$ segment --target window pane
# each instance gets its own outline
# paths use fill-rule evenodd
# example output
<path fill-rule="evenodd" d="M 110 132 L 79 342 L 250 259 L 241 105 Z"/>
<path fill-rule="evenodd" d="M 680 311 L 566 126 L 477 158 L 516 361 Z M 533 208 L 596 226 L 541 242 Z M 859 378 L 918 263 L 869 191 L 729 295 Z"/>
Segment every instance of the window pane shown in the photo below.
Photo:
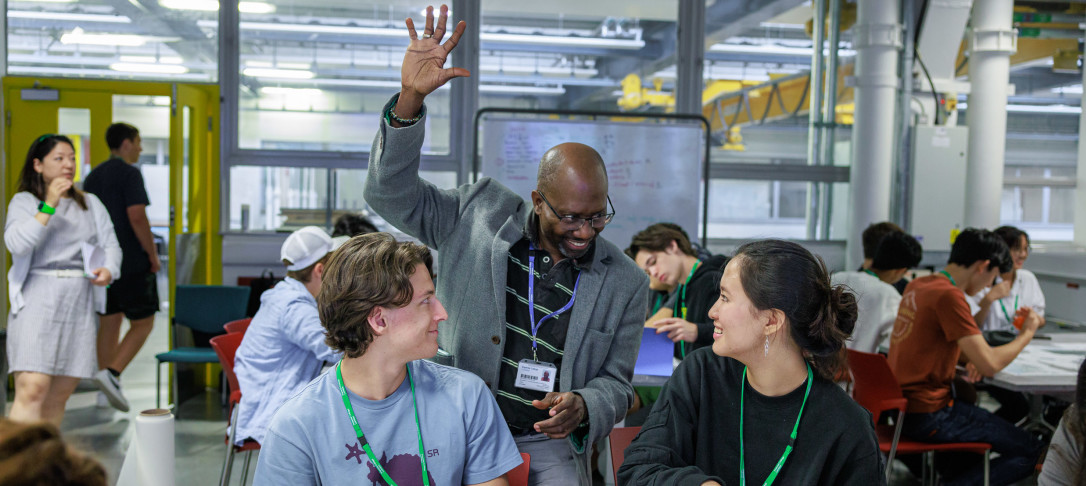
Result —
<path fill-rule="evenodd" d="M 1032 241 L 1070 241 L 1073 237 L 1074 208 L 1076 167 L 1065 165 L 1026 165 L 1027 161 L 1004 166 L 1004 186 L 1001 205 L 1001 223 L 1017 226 L 1029 233 Z M 1045 164 L 1060 163 L 1047 158 Z"/>
<path fill-rule="evenodd" d="M 674 51 L 677 25 L 678 0 L 638 0 L 577 3 L 575 12 L 570 10 L 571 3 L 563 2 L 512 2 L 482 0 L 482 10 L 480 75 L 480 107 L 503 107 L 529 109 L 573 109 L 595 111 L 635 110 L 662 113 L 674 102 L 675 66 L 661 69 L 653 66 L 657 60 Z M 629 74 L 638 76 L 641 83 L 634 82 L 653 94 L 634 104 L 619 106 L 623 93 L 623 81 Z M 659 88 L 653 85 L 654 80 L 661 82 Z"/>
<path fill-rule="evenodd" d="M 267 13 L 242 12 L 240 28 L 239 147 L 246 149 L 276 149 L 344 151 L 368 151 L 379 122 L 381 110 L 392 95 L 399 91 L 402 58 L 409 40 L 403 19 L 410 15 L 421 33 L 426 3 L 396 3 L 285 0 L 275 4 L 275 10 Z M 426 139 L 422 151 L 429 154 L 449 153 L 449 90 L 446 86 L 427 97 Z"/>
<path fill-rule="evenodd" d="M 807 239 L 807 209 L 809 193 L 812 182 L 796 181 L 734 180 L 712 179 L 709 188 L 708 229 L 709 237 L 730 239 L 768 238 Z M 850 196 L 848 183 L 818 183 L 823 190 L 828 192 L 824 200 L 828 200 L 829 239 L 843 239 L 847 238 Z"/>
<path fill-rule="evenodd" d="M 804 239 L 807 233 L 805 212 L 800 210 L 806 202 L 809 186 L 807 182 L 777 181 L 733 180 L 712 179 L 709 185 L 708 234 L 709 238 L 725 238 L 729 239 L 765 237 Z"/>
<path fill-rule="evenodd" d="M 321 168 L 301 168 L 242 166 L 235 166 L 230 168 L 230 229 L 236 231 L 292 231 L 306 225 L 327 226 L 328 170 Z"/>
<path fill-rule="evenodd" d="M 137 127 L 140 131 L 142 150 L 138 167 L 142 173 L 150 203 L 145 210 L 152 226 L 168 227 L 169 223 L 169 123 L 170 119 L 169 110 L 170 98 L 166 96 L 142 96 L 114 95 L 112 103 L 113 115 L 112 122 L 125 122 Z M 94 161 L 101 162 L 105 159 Z"/>
<path fill-rule="evenodd" d="M 149 0 L 150 6 L 157 7 L 157 13 L 151 14 L 137 2 L 102 0 L 81 0 L 77 2 L 48 2 L 8 1 L 8 74 L 37 76 L 179 81 L 188 82 L 216 82 L 218 58 L 218 2 L 179 0 Z M 205 8 L 216 3 L 211 10 Z"/>
<path fill-rule="evenodd" d="M 367 171 L 363 169 L 337 169 L 333 171 L 335 197 L 333 201 L 333 222 L 341 215 L 347 213 L 361 213 L 371 221 L 379 230 L 395 232 L 399 231 L 383 220 L 376 212 L 372 210 L 363 198 L 363 191 L 367 175 Z M 456 172 L 450 171 L 420 171 L 420 176 L 441 189 L 450 189 L 456 186 Z"/>

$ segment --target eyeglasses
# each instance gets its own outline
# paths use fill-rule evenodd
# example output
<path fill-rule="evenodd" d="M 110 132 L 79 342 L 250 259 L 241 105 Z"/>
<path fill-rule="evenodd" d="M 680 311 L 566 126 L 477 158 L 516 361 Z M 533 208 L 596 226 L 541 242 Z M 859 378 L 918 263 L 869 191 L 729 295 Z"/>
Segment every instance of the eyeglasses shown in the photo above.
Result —
<path fill-rule="evenodd" d="M 608 195 L 607 200 L 608 204 L 611 209 L 610 213 L 594 216 L 590 218 L 585 218 L 572 215 L 560 215 L 550 203 L 542 192 L 538 192 L 545 203 L 559 220 L 560 224 L 567 230 L 572 231 L 576 231 L 583 227 L 586 221 L 591 221 L 591 225 L 595 230 L 603 229 L 607 224 L 611 222 L 615 214 L 614 208 Z"/>

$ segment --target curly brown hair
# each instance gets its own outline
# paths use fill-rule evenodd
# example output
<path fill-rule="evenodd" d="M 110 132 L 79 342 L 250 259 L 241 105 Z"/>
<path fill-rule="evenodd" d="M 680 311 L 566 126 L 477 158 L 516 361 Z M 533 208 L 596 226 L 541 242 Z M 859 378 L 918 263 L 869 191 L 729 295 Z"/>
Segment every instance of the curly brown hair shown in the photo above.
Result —
<path fill-rule="evenodd" d="M 397 242 L 390 234 L 379 232 L 354 237 L 333 252 L 324 272 L 320 291 L 317 298 L 319 314 L 326 331 L 326 345 L 349 358 L 356 358 L 362 355 L 375 337 L 367 320 L 375 307 L 393 308 L 406 306 L 413 296 L 414 289 L 410 280 L 418 264 L 423 264 L 432 275 L 432 255 L 427 247 L 409 242 Z"/>
<path fill-rule="evenodd" d="M 64 443 L 56 426 L 47 422 L 27 423 L 17 422 L 4 418 L 0 418 L 0 484 L 14 486 L 39 486 L 56 485 L 79 486 L 104 486 L 108 484 L 106 471 L 100 463 Z"/>

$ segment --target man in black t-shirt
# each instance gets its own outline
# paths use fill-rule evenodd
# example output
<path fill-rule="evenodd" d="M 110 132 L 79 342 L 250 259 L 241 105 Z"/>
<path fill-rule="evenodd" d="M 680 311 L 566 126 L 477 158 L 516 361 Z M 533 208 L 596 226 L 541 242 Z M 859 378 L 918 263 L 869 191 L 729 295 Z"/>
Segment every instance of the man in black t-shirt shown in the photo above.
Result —
<path fill-rule="evenodd" d="M 122 411 L 128 412 L 128 403 L 120 388 L 119 376 L 137 353 L 150 334 L 155 314 L 160 308 L 155 274 L 161 269 L 145 208 L 149 203 L 141 171 L 135 166 L 142 150 L 139 130 L 129 124 L 116 123 L 107 128 L 106 137 L 112 157 L 98 166 L 86 177 L 83 190 L 98 196 L 110 214 L 123 255 L 120 278 L 107 289 L 106 313 L 101 315 L 97 346 L 98 362 L 100 370 L 95 376 L 95 381 L 111 405 Z M 123 340 L 119 340 L 122 317 L 127 317 L 131 325 Z"/>

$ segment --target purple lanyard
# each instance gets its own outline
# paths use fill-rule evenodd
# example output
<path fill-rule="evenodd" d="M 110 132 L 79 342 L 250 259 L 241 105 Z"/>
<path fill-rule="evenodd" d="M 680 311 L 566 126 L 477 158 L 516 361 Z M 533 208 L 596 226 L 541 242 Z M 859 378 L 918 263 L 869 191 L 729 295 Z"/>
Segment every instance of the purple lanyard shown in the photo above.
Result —
<path fill-rule="evenodd" d="M 528 301 L 531 326 L 533 354 L 533 361 L 538 361 L 537 356 L 537 332 L 545 320 L 553 318 L 569 310 L 574 304 L 581 275 L 579 271 L 571 297 L 565 306 L 545 316 L 536 323 L 534 313 L 534 246 L 530 245 L 529 262 L 529 296 Z"/>

